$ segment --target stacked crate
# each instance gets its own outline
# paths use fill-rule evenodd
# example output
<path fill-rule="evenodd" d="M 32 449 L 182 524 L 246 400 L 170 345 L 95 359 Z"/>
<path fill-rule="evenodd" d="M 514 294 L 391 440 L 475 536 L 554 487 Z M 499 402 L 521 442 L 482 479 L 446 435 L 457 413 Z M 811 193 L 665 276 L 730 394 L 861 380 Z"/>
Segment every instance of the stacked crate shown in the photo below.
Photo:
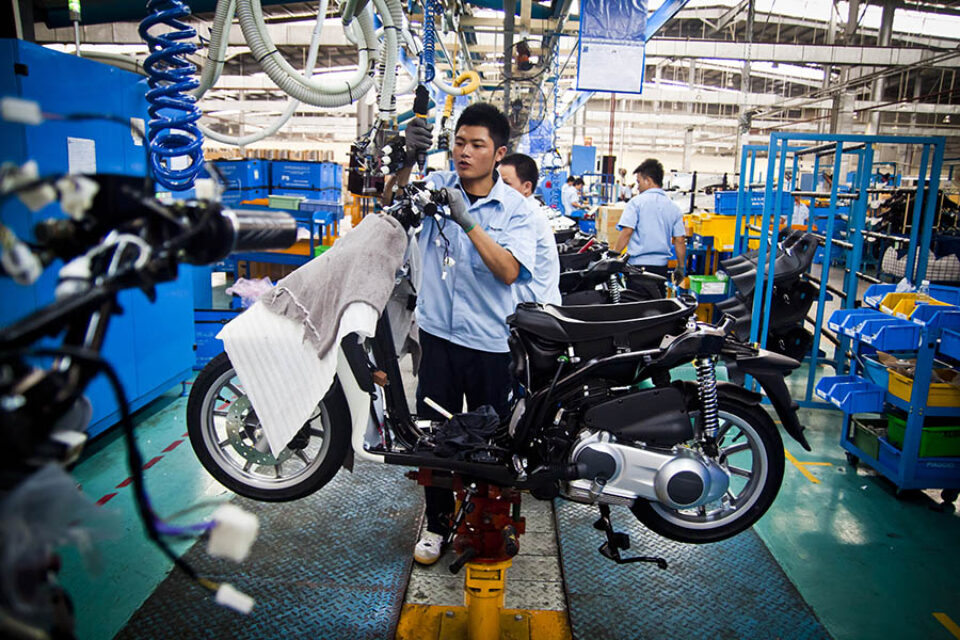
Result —
<path fill-rule="evenodd" d="M 246 201 L 266 198 L 268 193 L 270 165 L 267 161 L 256 159 L 246 159 L 244 160 L 220 160 L 214 162 L 224 181 L 225 191 L 222 196 L 222 203 L 227 206 L 234 206 Z"/>

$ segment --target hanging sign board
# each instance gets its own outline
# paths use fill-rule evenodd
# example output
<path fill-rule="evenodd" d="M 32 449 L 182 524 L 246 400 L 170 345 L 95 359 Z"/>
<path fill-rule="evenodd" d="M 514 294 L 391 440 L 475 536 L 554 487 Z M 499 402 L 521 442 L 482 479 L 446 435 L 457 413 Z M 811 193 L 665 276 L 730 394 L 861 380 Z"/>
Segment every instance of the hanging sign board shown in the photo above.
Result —
<path fill-rule="evenodd" d="M 646 26 L 647 0 L 580 0 L 580 33 L 578 63 L 577 89 L 581 91 L 600 91 L 624 93 L 641 93 L 645 66 L 645 50 L 644 31 Z"/>

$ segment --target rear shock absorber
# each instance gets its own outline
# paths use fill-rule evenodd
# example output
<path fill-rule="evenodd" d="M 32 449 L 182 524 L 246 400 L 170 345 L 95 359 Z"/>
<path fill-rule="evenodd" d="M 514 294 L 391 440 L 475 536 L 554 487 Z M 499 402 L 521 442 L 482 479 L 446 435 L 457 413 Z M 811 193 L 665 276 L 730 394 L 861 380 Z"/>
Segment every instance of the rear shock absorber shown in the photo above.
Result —
<path fill-rule="evenodd" d="M 716 373 L 716 364 L 714 359 L 710 357 L 702 357 L 695 360 L 698 384 L 698 392 L 701 405 L 703 431 L 703 435 L 709 438 L 715 438 L 719 429 L 718 404 Z"/>
<path fill-rule="evenodd" d="M 423 48 L 421 54 L 421 65 L 422 83 L 428 83 L 432 82 L 435 76 L 435 28 L 436 0 L 424 0 L 424 11 L 422 40 Z"/>
<path fill-rule="evenodd" d="M 619 281 L 616 275 L 612 274 L 609 278 L 608 288 L 609 288 L 611 302 L 615 304 L 619 304 L 621 300 L 621 289 Z"/>
<path fill-rule="evenodd" d="M 144 63 L 150 89 L 146 95 L 149 105 L 148 143 L 151 173 L 161 186 L 174 192 L 190 189 L 203 166 L 203 136 L 196 124 L 201 115 L 190 92 L 200 85 L 195 76 L 196 68 L 186 57 L 196 52 L 197 46 L 192 41 L 197 35 L 196 30 L 180 20 L 190 14 L 190 7 L 181 0 L 148 0 L 147 8 L 150 12 L 139 25 L 139 33 L 151 51 Z M 173 30 L 156 35 L 149 31 L 157 25 L 165 25 Z M 174 164 L 183 163 L 184 159 L 190 162 L 184 166 L 176 169 Z"/>

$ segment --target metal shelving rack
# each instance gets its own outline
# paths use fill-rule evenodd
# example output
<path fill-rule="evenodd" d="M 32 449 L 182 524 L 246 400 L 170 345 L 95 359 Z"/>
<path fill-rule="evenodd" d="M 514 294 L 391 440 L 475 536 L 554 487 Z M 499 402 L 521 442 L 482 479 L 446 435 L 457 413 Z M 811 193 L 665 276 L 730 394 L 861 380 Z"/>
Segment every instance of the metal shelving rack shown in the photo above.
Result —
<path fill-rule="evenodd" d="M 951 334 L 941 343 L 945 330 L 960 327 L 960 307 L 921 305 L 917 309 L 915 322 L 920 323 L 919 342 L 910 346 L 906 342 L 889 351 L 916 355 L 916 368 L 909 402 L 878 386 L 867 383 L 860 395 L 867 395 L 880 401 L 874 406 L 858 405 L 842 402 L 836 393 L 825 388 L 830 379 L 826 378 L 821 381 L 818 394 L 841 407 L 844 413 L 840 444 L 851 464 L 866 463 L 897 485 L 898 492 L 913 489 L 944 489 L 943 499 L 953 503 L 960 488 L 960 457 L 919 457 L 925 419 L 932 417 L 960 417 L 960 407 L 928 407 L 927 402 L 935 360 L 939 355 L 960 363 L 960 349 L 955 349 Z M 865 451 L 854 443 L 852 431 L 852 416 L 857 413 L 880 413 L 887 403 L 907 413 L 905 432 L 902 448 L 898 449 L 883 437 L 879 437 L 879 451 L 876 457 Z M 858 362 L 860 356 L 877 350 L 866 344 L 864 336 L 854 331 L 853 351 Z"/>
<path fill-rule="evenodd" d="M 840 298 L 842 308 L 851 309 L 858 305 L 858 284 L 861 279 L 876 284 L 877 279 L 861 272 L 865 236 L 876 233 L 864 230 L 869 199 L 874 166 L 874 152 L 877 145 L 920 145 L 922 149 L 909 243 L 910 248 L 906 271 L 909 281 L 920 282 L 925 275 L 935 213 L 936 194 L 939 188 L 945 141 L 943 137 L 845 135 L 773 132 L 768 145 L 744 145 L 741 160 L 741 176 L 736 227 L 745 231 L 738 239 L 735 253 L 745 251 L 750 239 L 760 240 L 750 340 L 765 346 L 771 318 L 762 310 L 772 308 L 773 278 L 767 276 L 773 272 L 780 231 L 774 223 L 776 214 L 774 208 L 788 188 L 794 196 L 828 199 L 827 224 L 823 234 L 815 234 L 823 248 L 823 279 L 805 276 L 819 287 L 816 318 L 807 318 L 814 328 L 811 346 L 806 394 L 800 405 L 821 408 L 830 406 L 813 399 L 815 377 L 820 363 L 832 366 L 839 375 L 845 372 L 850 364 L 845 355 L 850 344 L 848 336 L 831 334 L 824 326 L 825 304 L 831 294 Z M 840 176 L 845 157 L 854 157 L 856 181 L 850 193 L 843 193 L 838 180 L 834 178 L 829 193 L 799 191 L 796 187 L 800 158 L 809 155 L 814 158 L 814 176 L 819 175 L 821 159 L 832 155 L 833 176 Z M 756 186 L 752 181 L 757 156 L 765 151 L 767 159 L 762 222 L 759 228 L 741 224 L 749 209 L 747 191 Z M 849 202 L 848 229 L 861 231 L 849 235 L 846 240 L 835 237 L 835 224 L 839 217 L 837 212 L 840 201 Z M 843 287 L 838 289 L 829 284 L 829 268 L 836 254 L 841 256 L 845 272 Z M 820 342 L 824 335 L 836 344 L 835 359 L 820 356 Z M 788 163 L 793 169 L 791 180 L 784 180 Z M 807 230 L 813 233 L 813 219 L 811 215 Z"/>

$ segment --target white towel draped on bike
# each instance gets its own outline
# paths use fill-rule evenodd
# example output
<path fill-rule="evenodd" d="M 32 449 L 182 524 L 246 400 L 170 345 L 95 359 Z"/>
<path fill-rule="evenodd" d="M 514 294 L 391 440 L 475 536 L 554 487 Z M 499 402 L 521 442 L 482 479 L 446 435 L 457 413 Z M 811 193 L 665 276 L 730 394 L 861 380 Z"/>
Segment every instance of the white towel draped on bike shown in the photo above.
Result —
<path fill-rule="evenodd" d="M 375 334 L 378 317 L 387 303 L 396 281 L 396 273 L 403 259 L 407 244 L 407 235 L 399 223 L 388 217 L 368 216 L 352 231 L 338 240 L 334 247 L 279 282 L 276 288 L 226 326 L 218 334 L 259 419 L 272 453 L 278 455 L 311 415 L 330 387 L 335 374 L 339 342 L 353 332 L 369 338 Z"/>

